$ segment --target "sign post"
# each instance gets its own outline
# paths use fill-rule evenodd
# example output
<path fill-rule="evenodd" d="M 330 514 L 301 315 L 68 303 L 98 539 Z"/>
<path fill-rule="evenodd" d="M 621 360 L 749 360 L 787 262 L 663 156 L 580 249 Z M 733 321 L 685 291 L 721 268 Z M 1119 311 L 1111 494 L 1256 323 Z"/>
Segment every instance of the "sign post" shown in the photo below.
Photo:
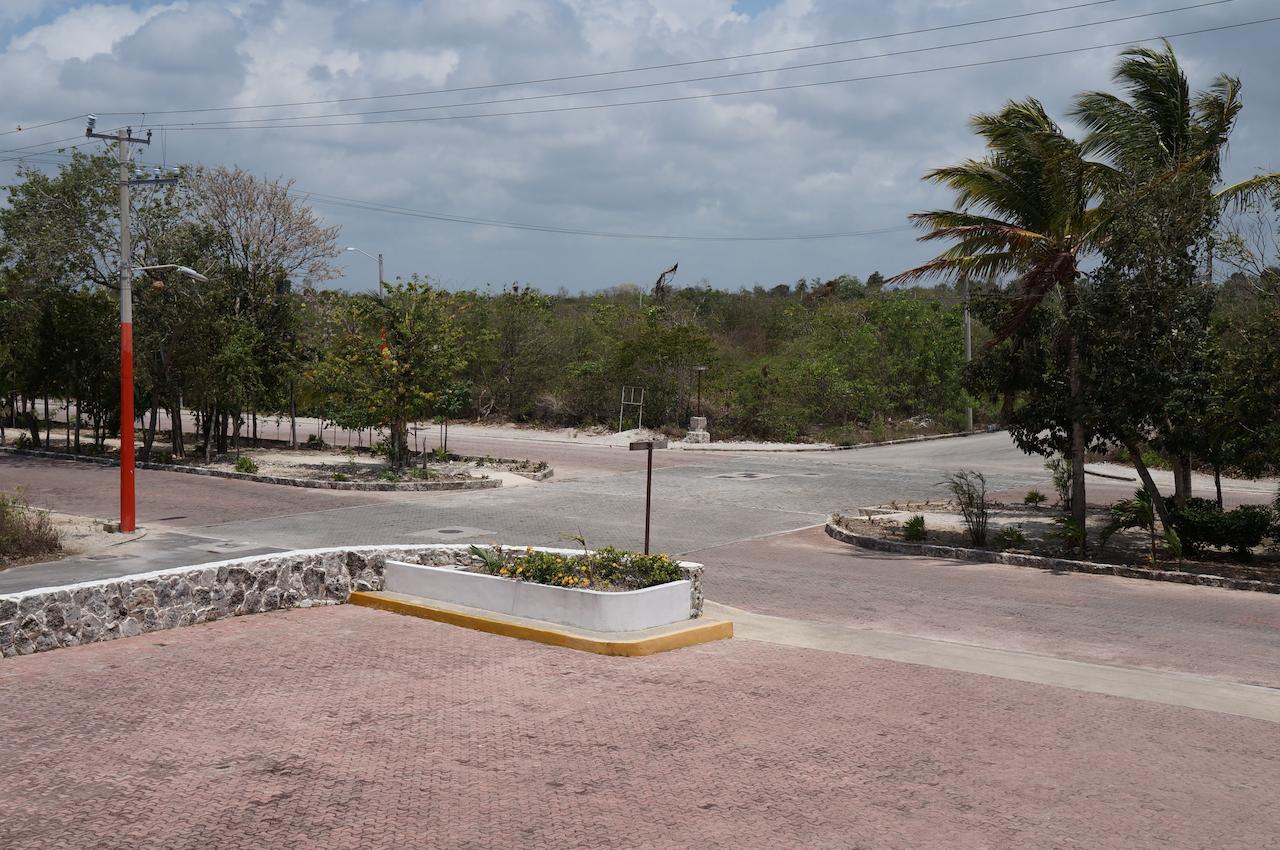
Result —
<path fill-rule="evenodd" d="M 653 463 L 653 452 L 655 448 L 664 449 L 668 446 L 666 439 L 633 441 L 629 445 L 629 450 L 634 451 L 643 450 L 647 452 L 647 463 L 645 509 L 644 555 L 648 555 L 650 551 L 651 505 L 651 494 Z"/>

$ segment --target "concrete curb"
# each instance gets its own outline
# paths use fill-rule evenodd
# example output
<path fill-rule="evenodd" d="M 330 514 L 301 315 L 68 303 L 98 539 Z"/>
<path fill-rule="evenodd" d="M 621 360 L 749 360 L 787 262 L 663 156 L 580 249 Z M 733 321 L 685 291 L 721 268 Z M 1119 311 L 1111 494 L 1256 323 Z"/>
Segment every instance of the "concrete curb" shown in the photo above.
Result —
<path fill-rule="evenodd" d="M 315 489 L 354 491 L 404 491 L 409 492 L 478 490 L 502 487 L 501 479 L 477 479 L 465 481 L 358 482 L 354 481 L 326 481 L 254 474 L 181 465 L 137 462 L 136 467 L 140 469 L 180 473 Z M 62 460 L 110 466 L 119 466 L 115 459 L 0 446 L 0 454 L 7 454 L 57 460 Z"/>
<path fill-rule="evenodd" d="M 733 623 L 727 620 L 705 621 L 669 629 L 662 627 L 659 633 L 640 638 L 600 637 L 563 626 L 542 625 L 490 613 L 475 613 L 450 606 L 435 604 L 433 600 L 405 598 L 383 592 L 361 592 L 352 592 L 347 600 L 351 604 L 434 621 L 499 635 L 603 655 L 638 657 L 733 637 Z"/>
<path fill-rule="evenodd" d="M 680 451 L 759 452 L 773 452 L 777 453 L 798 452 L 834 452 L 897 445 L 963 437 L 994 432 L 983 430 L 921 436 L 874 442 L 843 445 L 794 446 L 772 448 L 766 447 L 738 448 L 717 447 L 716 443 L 702 444 L 689 444 L 673 441 L 672 446 L 679 446 Z M 996 429 L 1001 432 L 1006 429 Z"/>
<path fill-rule="evenodd" d="M 1073 572 L 1213 587 L 1235 590 L 1280 594 L 1280 583 L 1243 579 L 1234 579 L 1217 575 L 1185 573 L 1004 552 L 929 544 L 911 543 L 857 534 L 828 521 L 824 527 L 827 535 L 839 541 L 869 550 L 976 562 L 1028 567 L 1052 571 Z"/>

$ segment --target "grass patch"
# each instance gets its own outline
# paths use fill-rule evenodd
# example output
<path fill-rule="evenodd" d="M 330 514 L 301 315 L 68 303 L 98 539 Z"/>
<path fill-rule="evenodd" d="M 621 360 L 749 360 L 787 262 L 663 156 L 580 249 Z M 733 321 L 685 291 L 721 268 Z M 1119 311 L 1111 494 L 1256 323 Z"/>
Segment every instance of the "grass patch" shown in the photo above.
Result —
<path fill-rule="evenodd" d="M 32 509 L 24 493 L 19 490 L 11 494 L 0 493 L 0 563 L 39 556 L 59 551 L 61 547 L 61 534 L 52 522 L 48 512 Z"/>

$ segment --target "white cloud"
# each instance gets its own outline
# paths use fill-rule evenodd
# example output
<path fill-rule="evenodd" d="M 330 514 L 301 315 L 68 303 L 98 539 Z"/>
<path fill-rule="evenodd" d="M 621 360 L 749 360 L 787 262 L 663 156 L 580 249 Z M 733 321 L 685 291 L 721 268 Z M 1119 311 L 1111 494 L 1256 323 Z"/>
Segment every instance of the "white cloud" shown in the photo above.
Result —
<path fill-rule="evenodd" d="M 462 215 L 628 232 L 733 235 L 861 230 L 905 224 L 906 213 L 948 202 L 946 194 L 918 180 L 923 171 L 979 152 L 967 116 L 1034 93 L 1061 116 L 1079 89 L 1106 87 L 1115 50 L 1045 60 L 737 97 L 503 118 L 282 130 L 211 131 L 175 128 L 166 133 L 168 159 L 236 164 L 266 175 L 295 177 L 301 189 Z M 472 86 L 769 50 L 1044 8 L 1043 0 L 789 0 L 735 5 L 731 0 L 250 0 L 64 7 L 24 0 L 31 9 L 0 58 L 7 96 L 0 104 L 0 129 L 87 112 L 100 113 L 100 126 L 142 120 L 142 116 L 107 116 L 109 110 L 146 109 L 148 124 L 260 117 L 273 111 L 159 116 L 157 110 L 379 96 L 409 90 Z M 344 241 L 386 254 L 389 274 L 425 272 L 462 286 L 519 280 L 578 289 L 651 278 L 678 257 L 686 283 L 705 276 L 726 287 L 848 272 L 896 271 L 929 255 L 910 232 L 828 242 L 742 244 L 611 241 L 470 227 L 317 205 L 326 218 L 344 226 Z M 1266 16 L 1275 0 L 1239 0 L 1226 6 L 1080 31 L 926 54 L 671 87 L 419 113 L 503 111 L 641 99 L 898 71 L 1132 38 Z M 1158 9 L 1159 0 L 1134 0 L 1123 10 L 1093 10 L 770 57 L 529 86 L 299 107 L 273 114 L 312 115 L 459 103 L 663 80 L 941 44 Z M 1247 107 L 1229 161 L 1229 176 L 1242 176 L 1275 161 L 1280 90 L 1270 85 L 1276 25 L 1183 39 L 1176 45 L 1200 87 L 1219 69 L 1244 76 Z M 69 125 L 0 137 L 0 150 L 76 134 L 79 127 Z M 15 165 L 0 162 L 0 183 Z"/>
<path fill-rule="evenodd" d="M 154 16 L 166 11 L 186 8 L 185 2 L 167 5 L 160 5 L 137 11 L 126 5 L 91 4 L 80 6 L 61 15 L 49 23 L 37 26 L 14 38 L 9 44 L 8 51 L 41 50 L 52 60 L 60 62 L 70 59 L 86 59 L 99 54 L 108 53 L 122 38 L 133 33 Z"/>

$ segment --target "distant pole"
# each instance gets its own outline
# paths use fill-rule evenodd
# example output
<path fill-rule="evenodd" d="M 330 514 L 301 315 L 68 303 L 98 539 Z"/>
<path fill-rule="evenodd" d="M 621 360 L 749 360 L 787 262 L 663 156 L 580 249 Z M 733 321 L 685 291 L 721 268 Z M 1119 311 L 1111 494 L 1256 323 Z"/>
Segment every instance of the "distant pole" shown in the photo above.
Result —
<path fill-rule="evenodd" d="M 964 322 L 965 344 L 965 362 L 969 363 L 972 359 L 972 327 L 970 307 L 970 282 L 967 276 L 964 280 Z M 967 407 L 967 431 L 972 431 L 974 427 L 973 407 L 970 403 Z"/>
<path fill-rule="evenodd" d="M 381 293 L 385 286 L 383 254 L 380 252 L 377 256 L 379 288 Z"/>
<path fill-rule="evenodd" d="M 698 366 L 700 367 L 695 367 L 697 375 L 697 416 L 702 417 L 702 377 L 707 368 L 706 366 Z"/>

